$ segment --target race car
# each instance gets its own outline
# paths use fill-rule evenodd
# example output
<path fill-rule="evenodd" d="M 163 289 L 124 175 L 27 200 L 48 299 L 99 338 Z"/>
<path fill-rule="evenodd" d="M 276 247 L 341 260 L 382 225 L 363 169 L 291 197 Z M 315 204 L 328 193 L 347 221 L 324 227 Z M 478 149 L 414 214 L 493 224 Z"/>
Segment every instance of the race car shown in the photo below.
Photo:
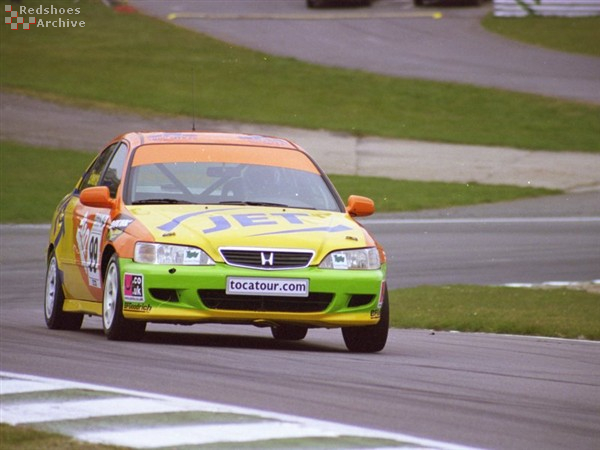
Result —
<path fill-rule="evenodd" d="M 310 328 L 341 328 L 346 347 L 353 352 L 377 352 L 383 350 L 388 336 L 389 318 L 385 253 L 375 240 L 354 218 L 373 214 L 375 205 L 369 198 L 352 195 L 345 206 L 331 182 L 307 152 L 289 140 L 261 135 L 201 132 L 131 132 L 115 138 L 92 162 L 71 192 L 62 199 L 53 216 L 48 244 L 44 312 L 49 329 L 79 330 L 85 315 L 101 316 L 104 333 L 109 340 L 142 340 L 148 323 L 197 324 L 207 323 L 246 324 L 271 328 L 272 337 L 279 340 L 302 340 Z"/>

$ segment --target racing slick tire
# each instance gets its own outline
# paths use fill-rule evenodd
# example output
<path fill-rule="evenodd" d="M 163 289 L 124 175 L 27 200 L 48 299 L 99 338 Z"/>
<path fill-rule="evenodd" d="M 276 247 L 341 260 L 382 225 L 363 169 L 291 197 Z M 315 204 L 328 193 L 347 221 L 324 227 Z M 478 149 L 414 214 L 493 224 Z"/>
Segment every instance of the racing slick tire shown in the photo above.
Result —
<path fill-rule="evenodd" d="M 45 299 L 44 306 L 45 320 L 46 324 L 49 329 L 71 330 L 80 330 L 83 319 L 83 314 L 63 312 L 64 294 L 56 257 L 53 249 L 48 258 L 46 279 L 45 288 Z"/>
<path fill-rule="evenodd" d="M 373 353 L 381 351 L 385 346 L 387 340 L 389 327 L 389 302 L 387 288 L 386 286 L 384 293 L 384 298 L 380 314 L 380 321 L 375 325 L 360 327 L 343 327 L 342 330 L 344 341 L 348 350 L 357 353 Z"/>
<path fill-rule="evenodd" d="M 298 341 L 303 339 L 306 337 L 308 329 L 307 327 L 292 325 L 280 325 L 271 327 L 271 331 L 274 338 L 277 340 Z"/>
<path fill-rule="evenodd" d="M 125 319 L 123 315 L 123 303 L 120 284 L 120 273 L 117 253 L 113 254 L 110 259 L 107 267 L 104 281 L 103 294 L 102 318 L 104 333 L 109 340 L 126 341 L 137 341 L 141 340 L 145 332 L 146 322 L 142 321 L 136 321 Z"/>

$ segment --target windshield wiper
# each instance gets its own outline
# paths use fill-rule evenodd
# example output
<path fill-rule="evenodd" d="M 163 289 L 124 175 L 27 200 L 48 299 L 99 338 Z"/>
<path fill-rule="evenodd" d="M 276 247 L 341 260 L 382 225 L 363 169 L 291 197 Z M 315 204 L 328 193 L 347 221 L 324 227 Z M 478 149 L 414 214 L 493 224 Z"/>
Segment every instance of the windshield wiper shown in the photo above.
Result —
<path fill-rule="evenodd" d="M 192 202 L 184 200 L 180 200 L 169 198 L 156 198 L 154 199 L 147 199 L 135 201 L 132 203 L 133 205 L 164 204 L 195 204 Z"/>
<path fill-rule="evenodd" d="M 219 204 L 232 205 L 239 205 L 258 206 L 262 206 L 283 207 L 289 207 L 288 205 L 284 204 L 268 202 L 250 201 L 240 201 L 233 200 L 229 201 L 220 201 Z"/>

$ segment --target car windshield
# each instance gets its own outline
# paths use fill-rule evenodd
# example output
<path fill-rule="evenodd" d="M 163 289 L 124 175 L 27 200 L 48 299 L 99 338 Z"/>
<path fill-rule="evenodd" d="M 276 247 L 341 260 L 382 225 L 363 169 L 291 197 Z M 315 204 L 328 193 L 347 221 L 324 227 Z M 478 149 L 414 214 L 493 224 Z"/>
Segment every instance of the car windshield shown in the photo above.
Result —
<path fill-rule="evenodd" d="M 310 160 L 300 152 L 292 152 L 306 159 L 298 168 L 275 165 L 273 159 L 264 159 L 262 154 L 257 158 L 256 151 L 263 153 L 263 149 L 253 149 L 256 155 L 240 158 L 238 154 L 234 159 L 253 159 L 254 161 L 235 162 L 227 161 L 232 155 L 221 159 L 226 161 L 214 161 L 219 152 L 214 149 L 190 153 L 188 144 L 188 151 L 182 152 L 179 156 L 170 151 L 169 156 L 161 159 L 137 154 L 146 147 L 140 147 L 136 154 L 128 177 L 125 192 L 125 204 L 235 204 L 265 206 L 277 206 L 295 208 L 340 211 L 339 203 L 327 184 Z M 288 160 L 283 164 L 290 166 L 297 164 Z M 271 153 L 274 149 L 267 149 L 267 153 Z M 156 153 L 158 149 L 152 148 L 152 152 Z"/>

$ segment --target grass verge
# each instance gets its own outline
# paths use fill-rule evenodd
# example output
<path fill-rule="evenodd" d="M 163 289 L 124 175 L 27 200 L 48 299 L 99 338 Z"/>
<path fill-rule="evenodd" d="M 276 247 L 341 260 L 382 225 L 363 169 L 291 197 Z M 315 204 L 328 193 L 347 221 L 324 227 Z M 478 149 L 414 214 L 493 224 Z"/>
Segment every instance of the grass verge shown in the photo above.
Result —
<path fill-rule="evenodd" d="M 458 285 L 449 286 L 427 286 L 390 291 L 391 317 L 391 326 L 398 328 L 415 328 L 439 330 L 454 330 L 466 332 L 480 332 L 600 340 L 600 295 L 593 293 L 564 288 L 556 289 L 539 289 Z"/>
<path fill-rule="evenodd" d="M 356 71 L 317 66 L 289 58 L 276 57 L 224 43 L 159 20 L 136 14 L 119 14 L 106 7 L 98 0 L 80 0 L 81 14 L 77 19 L 87 22 L 84 28 L 35 28 L 25 33 L 12 31 L 9 27 L 0 27 L 0 84 L 6 88 L 71 100 L 90 105 L 102 105 L 156 113 L 192 115 L 193 111 L 204 118 L 285 125 L 311 129 L 325 128 L 361 135 L 371 135 L 432 141 L 566 151 L 600 152 L 600 106 L 460 84 L 435 82 L 391 77 Z M 195 70 L 195 108 L 192 99 L 192 70 Z M 35 7 L 40 1 L 24 0 L 25 6 Z"/>
<path fill-rule="evenodd" d="M 117 450 L 123 448 L 97 444 L 85 443 L 63 435 L 35 430 L 31 427 L 16 426 L 0 423 L 0 442 L 4 450 L 37 450 L 41 449 L 48 450 Z"/>
<path fill-rule="evenodd" d="M 592 56 L 600 56 L 600 16 L 594 17 L 569 18 L 565 17 L 547 17 L 533 16 L 518 18 L 499 18 L 489 14 L 483 19 L 482 24 L 487 30 L 501 35 L 508 38 L 561 51 L 584 54 Z"/>
<path fill-rule="evenodd" d="M 88 152 L 39 148 L 10 142 L 2 142 L 0 156 L 0 223 L 41 223 L 50 221 L 54 210 L 62 197 L 72 190 L 80 176 L 92 160 L 93 155 Z M 334 175 L 330 177 L 345 200 L 351 194 L 358 194 L 371 197 L 376 203 L 377 211 L 382 212 L 406 211 L 493 202 L 529 197 L 554 194 L 560 192 L 545 189 L 523 188 L 506 186 L 448 183 L 436 183 L 401 181 L 383 178 Z"/>
<path fill-rule="evenodd" d="M 28 146 L 9 142 L 2 142 L 0 154 L 0 223 L 50 223 L 55 208 L 64 195 L 72 191 L 78 179 L 92 160 L 93 154 L 67 150 L 54 150 Z"/>
<path fill-rule="evenodd" d="M 393 212 L 414 211 L 426 209 L 434 209 L 505 201 L 558 194 L 562 191 L 539 188 L 518 187 L 505 185 L 491 185 L 471 183 L 426 182 L 416 181 L 396 180 L 378 177 L 359 177 L 347 175 L 328 175 L 345 201 L 351 193 L 366 196 L 374 200 L 377 212 Z"/>

